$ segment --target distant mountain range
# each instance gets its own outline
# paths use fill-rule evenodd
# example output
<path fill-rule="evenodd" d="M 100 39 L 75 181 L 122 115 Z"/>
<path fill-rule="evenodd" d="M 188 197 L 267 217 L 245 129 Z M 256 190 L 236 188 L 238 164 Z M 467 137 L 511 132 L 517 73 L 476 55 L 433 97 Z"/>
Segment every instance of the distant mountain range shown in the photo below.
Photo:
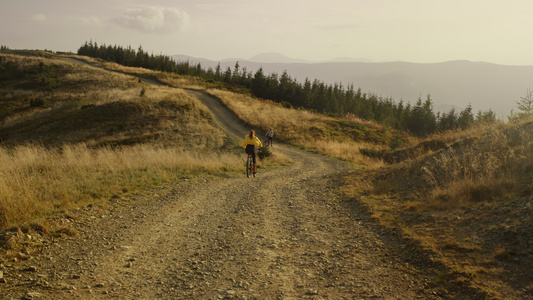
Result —
<path fill-rule="evenodd" d="M 249 59 L 226 59 L 219 62 L 182 55 L 172 56 L 177 61 L 189 61 L 195 64 L 199 63 L 205 68 L 210 67 L 214 68 L 220 63 L 222 69 L 233 68 L 238 61 L 239 66 L 254 74 L 261 66 L 266 74 L 276 73 L 281 75 L 285 70 L 292 78 L 302 82 L 307 78 L 312 81 L 316 79 L 329 84 L 340 83 L 344 86 L 353 84 L 355 89 L 359 88 L 366 93 L 392 99 L 397 102 L 401 100 L 414 104 L 420 96 L 424 101 L 429 93 L 434 103 L 434 111 L 449 111 L 452 107 L 462 111 L 470 102 L 475 113 L 479 110 L 493 109 L 501 119 L 505 119 L 511 110 L 517 111 L 516 102 L 526 94 L 527 89 L 533 89 L 533 66 L 515 66 L 499 65 L 485 62 L 453 61 L 438 63 L 380 62 L 370 62 L 363 59 L 352 59 L 348 58 L 325 62 L 314 62 L 299 60 L 275 53 L 266 53 L 257 55 Z"/>
<path fill-rule="evenodd" d="M 241 58 L 228 58 L 220 60 L 220 62 L 230 62 L 234 63 L 238 61 L 241 62 L 269 63 L 314 63 L 337 62 L 372 62 L 371 60 L 360 58 L 339 57 L 328 61 L 319 62 L 289 57 L 285 55 L 278 53 L 270 52 L 266 53 L 259 54 L 247 59 Z M 185 61 L 189 60 L 190 62 L 199 63 L 209 63 L 210 65 L 213 63 L 218 64 L 218 61 L 209 60 L 207 59 L 194 57 L 186 55 L 181 55 L 173 55 L 172 58 L 179 61 Z"/>

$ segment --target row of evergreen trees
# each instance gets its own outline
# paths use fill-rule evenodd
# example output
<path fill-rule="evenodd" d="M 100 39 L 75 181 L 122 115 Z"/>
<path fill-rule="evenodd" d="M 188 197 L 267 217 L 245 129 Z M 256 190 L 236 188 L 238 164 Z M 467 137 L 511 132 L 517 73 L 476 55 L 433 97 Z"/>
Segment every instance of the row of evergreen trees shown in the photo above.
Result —
<path fill-rule="evenodd" d="M 453 109 L 446 113 L 434 113 L 433 108 L 433 102 L 429 94 L 425 100 L 421 98 L 413 105 L 402 101 L 396 102 L 389 98 L 383 98 L 354 89 L 353 84 L 344 87 L 341 83 L 327 84 L 316 79 L 312 81 L 306 79 L 302 84 L 289 76 L 286 71 L 280 75 L 276 73 L 265 74 L 262 67 L 253 74 L 240 66 L 237 61 L 233 69 L 229 67 L 222 71 L 220 64 L 215 68 L 203 68 L 200 63 L 192 64 L 187 61 L 176 62 L 170 56 L 149 54 L 139 47 L 137 51 L 129 47 L 99 45 L 95 42 L 89 41 L 79 48 L 78 54 L 115 62 L 127 66 L 138 67 L 190 76 L 196 76 L 206 80 L 244 88 L 257 98 L 267 99 L 281 103 L 286 106 L 306 109 L 334 116 L 340 117 L 351 114 L 363 119 L 373 121 L 386 127 L 409 132 L 416 136 L 423 136 L 437 132 L 460 128 L 465 129 L 478 122 L 493 122 L 497 120 L 496 115 L 493 110 L 481 111 L 474 115 L 472 107 L 468 105 L 463 111 L 457 112 Z"/>

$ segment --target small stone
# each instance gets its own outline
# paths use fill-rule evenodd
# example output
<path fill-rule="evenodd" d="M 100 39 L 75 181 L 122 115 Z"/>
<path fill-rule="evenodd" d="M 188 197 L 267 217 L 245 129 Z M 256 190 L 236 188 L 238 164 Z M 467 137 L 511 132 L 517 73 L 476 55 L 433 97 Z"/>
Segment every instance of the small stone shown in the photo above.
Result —
<path fill-rule="evenodd" d="M 25 270 L 29 272 L 35 272 L 37 271 L 37 267 L 33 266 L 31 266 L 25 269 Z"/>
<path fill-rule="evenodd" d="M 311 289 L 309 291 L 308 289 L 307 295 L 317 295 L 319 294 L 318 291 L 319 290 Z"/>
<path fill-rule="evenodd" d="M 40 298 L 42 295 L 41 293 L 35 292 L 28 292 L 26 295 L 28 299 Z"/>

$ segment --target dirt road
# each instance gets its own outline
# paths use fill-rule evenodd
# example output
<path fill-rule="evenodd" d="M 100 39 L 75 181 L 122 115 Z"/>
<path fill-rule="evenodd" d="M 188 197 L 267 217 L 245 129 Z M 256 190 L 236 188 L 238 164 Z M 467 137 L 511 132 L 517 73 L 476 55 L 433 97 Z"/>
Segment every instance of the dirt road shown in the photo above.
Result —
<path fill-rule="evenodd" d="M 275 145 L 274 151 L 278 151 L 295 161 L 291 166 L 270 170 L 261 170 L 256 179 L 248 179 L 243 175 L 228 175 L 183 179 L 155 190 L 127 198 L 114 197 L 105 205 L 88 207 L 69 213 L 70 219 L 65 220 L 78 230 L 80 237 L 42 241 L 42 254 L 19 261 L 5 264 L 0 289 L 1 299 L 361 299 L 365 298 L 388 299 L 442 299 L 427 287 L 427 281 L 396 256 L 398 244 L 382 233 L 363 212 L 346 210 L 345 200 L 337 192 L 337 175 L 349 169 L 348 165 L 336 160 L 305 152 L 286 145 Z M 233 134 L 244 135 L 248 130 L 214 99 L 200 92 L 191 92 L 213 111 L 219 124 Z"/>

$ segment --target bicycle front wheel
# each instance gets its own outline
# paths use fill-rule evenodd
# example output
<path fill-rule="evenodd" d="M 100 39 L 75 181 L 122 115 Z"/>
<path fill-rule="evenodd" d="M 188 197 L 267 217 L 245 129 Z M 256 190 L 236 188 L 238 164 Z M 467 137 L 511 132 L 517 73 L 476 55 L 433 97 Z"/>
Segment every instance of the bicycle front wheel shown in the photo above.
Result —
<path fill-rule="evenodd" d="M 246 174 L 248 179 L 252 173 L 252 167 L 253 169 L 252 160 L 250 156 L 248 156 L 246 163 Z"/>

